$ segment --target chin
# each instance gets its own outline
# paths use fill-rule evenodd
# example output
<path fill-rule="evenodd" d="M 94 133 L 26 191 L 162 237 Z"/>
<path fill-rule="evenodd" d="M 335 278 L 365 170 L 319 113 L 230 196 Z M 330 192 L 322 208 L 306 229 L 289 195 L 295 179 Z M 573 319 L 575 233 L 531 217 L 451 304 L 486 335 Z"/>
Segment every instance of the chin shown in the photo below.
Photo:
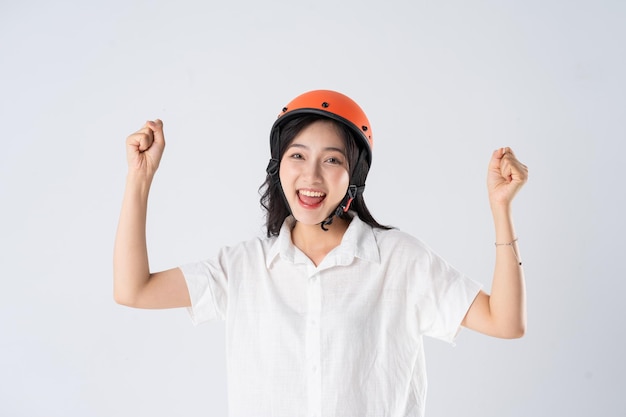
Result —
<path fill-rule="evenodd" d="M 314 216 L 300 215 L 294 214 L 294 217 L 298 223 L 300 223 L 304 225 L 318 225 L 325 220 L 328 216 L 324 217 L 320 217 L 318 218 L 317 216 L 313 217 Z"/>
<path fill-rule="evenodd" d="M 318 225 L 322 222 L 327 219 L 330 213 L 326 214 L 327 215 L 322 214 L 318 211 L 317 213 L 305 212 L 307 211 L 300 208 L 297 210 L 292 210 L 292 213 L 297 222 L 301 223 L 305 225 Z"/>

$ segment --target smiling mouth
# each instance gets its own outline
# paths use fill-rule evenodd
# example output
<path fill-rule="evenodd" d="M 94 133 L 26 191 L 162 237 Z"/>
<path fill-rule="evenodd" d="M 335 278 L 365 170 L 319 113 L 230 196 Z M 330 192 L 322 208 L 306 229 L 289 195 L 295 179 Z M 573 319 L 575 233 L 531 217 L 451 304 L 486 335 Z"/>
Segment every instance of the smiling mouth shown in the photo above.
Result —
<path fill-rule="evenodd" d="M 319 205 L 325 199 L 326 195 L 325 193 L 319 191 L 305 190 L 300 190 L 296 193 L 298 194 L 298 198 L 301 204 L 305 206 L 313 208 Z"/>

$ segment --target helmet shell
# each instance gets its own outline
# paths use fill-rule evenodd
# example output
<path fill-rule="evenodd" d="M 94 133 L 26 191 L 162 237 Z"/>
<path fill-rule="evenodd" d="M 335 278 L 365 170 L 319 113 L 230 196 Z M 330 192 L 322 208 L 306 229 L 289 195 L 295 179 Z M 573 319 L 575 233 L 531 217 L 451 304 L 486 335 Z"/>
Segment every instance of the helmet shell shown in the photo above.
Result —
<path fill-rule="evenodd" d="M 367 162 L 371 166 L 373 142 L 372 130 L 367 116 L 358 104 L 346 95 L 332 90 L 312 90 L 296 97 L 283 108 L 272 127 L 270 135 L 270 145 L 271 153 L 275 158 L 278 152 L 279 128 L 287 121 L 300 115 L 311 114 L 324 116 L 346 125 L 353 133 L 358 146 L 364 151 Z"/>

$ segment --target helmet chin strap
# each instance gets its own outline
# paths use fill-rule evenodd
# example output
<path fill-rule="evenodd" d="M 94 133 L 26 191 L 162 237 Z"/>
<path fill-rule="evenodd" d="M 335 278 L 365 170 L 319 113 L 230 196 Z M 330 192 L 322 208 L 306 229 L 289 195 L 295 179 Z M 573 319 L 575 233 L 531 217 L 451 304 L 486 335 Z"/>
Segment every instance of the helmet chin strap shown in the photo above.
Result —
<path fill-rule="evenodd" d="M 279 168 L 280 164 L 279 160 L 275 158 L 271 158 L 266 169 L 267 174 L 271 177 L 272 181 L 277 184 L 280 190 L 280 193 L 287 208 L 290 214 L 291 213 L 291 209 L 284 192 L 282 188 L 282 184 L 280 183 L 279 174 Z"/>
<path fill-rule="evenodd" d="M 346 213 L 349 209 L 352 202 L 357 195 L 362 193 L 365 189 L 365 185 L 358 186 L 351 184 L 349 186 L 346 194 L 337 208 L 323 221 L 320 224 L 321 230 L 328 231 L 327 226 L 331 225 L 333 221 L 335 216 L 339 217 L 342 213 Z"/>

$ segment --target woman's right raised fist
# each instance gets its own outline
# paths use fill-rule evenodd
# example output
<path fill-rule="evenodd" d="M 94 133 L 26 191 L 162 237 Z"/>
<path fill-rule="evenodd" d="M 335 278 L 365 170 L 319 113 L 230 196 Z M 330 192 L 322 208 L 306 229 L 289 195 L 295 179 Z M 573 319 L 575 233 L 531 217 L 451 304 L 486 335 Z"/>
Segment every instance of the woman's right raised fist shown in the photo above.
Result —
<path fill-rule="evenodd" d="M 147 121 L 142 128 L 129 136 L 126 141 L 127 157 L 129 172 L 152 177 L 158 168 L 163 152 L 165 146 L 165 142 L 163 130 L 163 124 L 161 120 L 156 119 L 153 121 Z"/>

